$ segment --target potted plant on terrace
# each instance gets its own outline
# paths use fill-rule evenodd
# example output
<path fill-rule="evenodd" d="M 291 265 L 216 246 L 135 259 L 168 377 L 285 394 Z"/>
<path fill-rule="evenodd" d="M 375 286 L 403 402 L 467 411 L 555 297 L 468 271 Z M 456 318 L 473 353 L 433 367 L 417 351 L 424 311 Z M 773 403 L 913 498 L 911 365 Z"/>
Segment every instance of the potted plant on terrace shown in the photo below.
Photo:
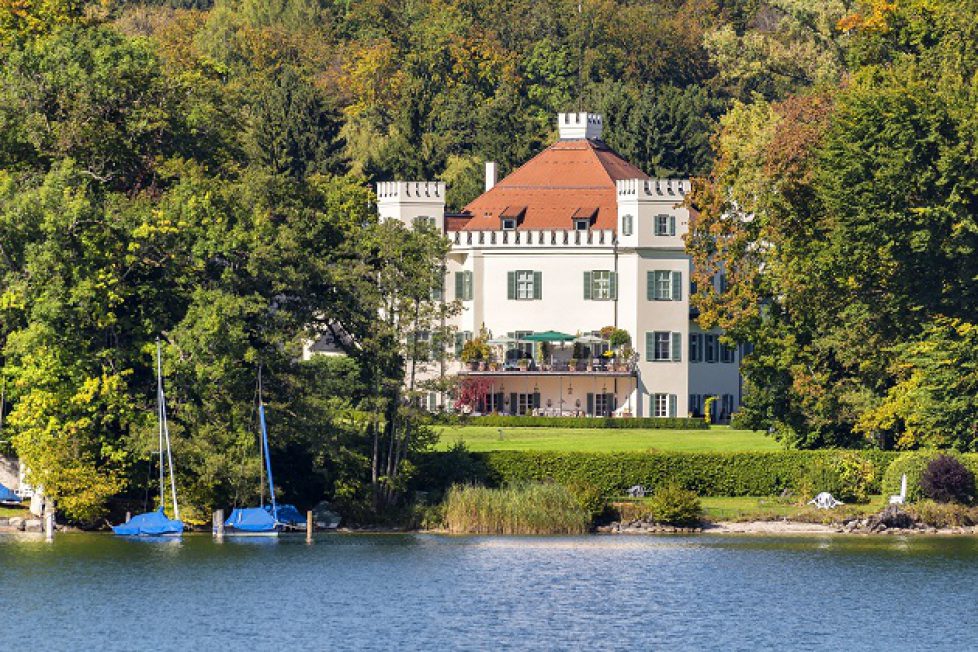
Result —
<path fill-rule="evenodd" d="M 460 355 L 461 361 L 469 366 L 469 369 L 473 371 L 477 370 L 484 364 L 489 361 L 491 353 L 489 346 L 480 336 L 464 343 Z"/>
<path fill-rule="evenodd" d="M 518 366 L 521 371 L 527 371 L 529 367 L 530 361 L 527 357 L 521 357 L 518 361 Z"/>

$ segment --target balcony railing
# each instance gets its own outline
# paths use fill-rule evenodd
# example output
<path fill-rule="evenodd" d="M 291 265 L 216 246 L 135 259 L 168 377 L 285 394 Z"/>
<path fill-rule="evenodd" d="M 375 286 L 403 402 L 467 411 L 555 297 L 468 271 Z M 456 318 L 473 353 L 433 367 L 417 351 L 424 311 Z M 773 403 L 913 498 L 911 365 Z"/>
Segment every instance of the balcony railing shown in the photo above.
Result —
<path fill-rule="evenodd" d="M 466 375 L 498 375 L 517 374 L 540 375 L 575 374 L 588 375 L 613 375 L 630 376 L 636 374 L 637 366 L 633 363 L 602 361 L 579 361 L 573 365 L 567 362 L 558 362 L 551 364 L 535 364 L 525 365 L 494 363 L 472 363 L 464 364 L 460 373 Z"/>

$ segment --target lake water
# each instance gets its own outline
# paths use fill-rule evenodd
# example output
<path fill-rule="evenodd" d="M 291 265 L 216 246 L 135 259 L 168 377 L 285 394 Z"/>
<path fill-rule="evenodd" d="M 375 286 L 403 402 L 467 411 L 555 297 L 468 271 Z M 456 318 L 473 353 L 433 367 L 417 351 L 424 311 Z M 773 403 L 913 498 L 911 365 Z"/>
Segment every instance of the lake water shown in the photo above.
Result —
<path fill-rule="evenodd" d="M 198 649 L 303 650 L 348 649 L 407 650 L 582 649 L 817 650 L 978 650 L 978 538 L 661 536 L 517 537 L 451 537 L 432 535 L 320 535 L 311 546 L 302 539 L 227 541 L 220 545 L 203 535 L 186 536 L 182 542 L 125 541 L 108 535 L 65 534 L 52 543 L 26 535 L 0 535 L 0 650 L 181 650 Z"/>

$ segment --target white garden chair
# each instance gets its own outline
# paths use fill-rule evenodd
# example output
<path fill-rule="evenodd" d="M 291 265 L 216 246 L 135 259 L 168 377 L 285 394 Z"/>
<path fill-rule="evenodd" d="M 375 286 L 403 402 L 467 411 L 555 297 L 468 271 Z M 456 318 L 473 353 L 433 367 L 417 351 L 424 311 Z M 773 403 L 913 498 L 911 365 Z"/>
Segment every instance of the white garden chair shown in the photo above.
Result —
<path fill-rule="evenodd" d="M 834 498 L 830 492 L 822 492 L 817 494 L 815 498 L 807 503 L 814 505 L 818 509 L 832 509 L 844 503 Z"/>
<path fill-rule="evenodd" d="M 899 495 L 891 495 L 889 498 L 889 504 L 897 504 L 901 505 L 905 503 L 907 495 L 907 477 L 904 473 L 901 478 L 901 490 Z"/>

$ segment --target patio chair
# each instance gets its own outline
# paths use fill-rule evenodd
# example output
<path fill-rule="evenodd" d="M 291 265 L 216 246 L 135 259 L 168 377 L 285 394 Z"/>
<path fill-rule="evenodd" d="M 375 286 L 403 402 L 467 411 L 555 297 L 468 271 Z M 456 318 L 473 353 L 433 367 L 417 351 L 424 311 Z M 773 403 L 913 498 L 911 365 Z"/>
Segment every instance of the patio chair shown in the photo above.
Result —
<path fill-rule="evenodd" d="M 891 495 L 889 498 L 889 504 L 896 504 L 901 505 L 905 503 L 907 494 L 907 477 L 904 473 L 901 478 L 901 490 L 899 495 Z"/>
<path fill-rule="evenodd" d="M 830 492 L 821 492 L 812 500 L 807 503 L 812 504 L 818 509 L 832 509 L 844 503 L 834 498 Z"/>

